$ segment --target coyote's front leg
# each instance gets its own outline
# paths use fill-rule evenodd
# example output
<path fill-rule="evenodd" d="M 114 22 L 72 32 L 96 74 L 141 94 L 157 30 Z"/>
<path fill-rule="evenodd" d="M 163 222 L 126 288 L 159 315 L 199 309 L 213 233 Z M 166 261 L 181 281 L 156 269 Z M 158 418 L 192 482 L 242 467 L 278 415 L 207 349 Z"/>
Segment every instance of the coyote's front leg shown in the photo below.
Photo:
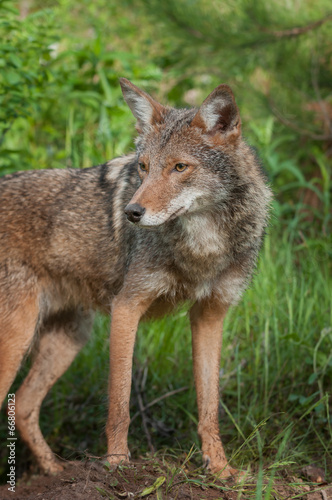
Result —
<path fill-rule="evenodd" d="M 125 294 L 121 294 L 114 299 L 112 306 L 112 313 L 110 343 L 110 364 L 109 387 L 109 411 L 106 432 L 108 444 L 108 454 L 107 459 L 110 464 L 117 464 L 124 460 L 129 460 L 129 453 L 127 441 L 128 431 L 130 419 L 129 411 L 132 371 L 132 362 L 134 346 L 137 328 L 140 319 L 150 304 L 152 300 L 139 298 L 128 298 Z"/>
<path fill-rule="evenodd" d="M 197 396 L 199 418 L 198 433 L 202 442 L 203 459 L 209 470 L 214 473 L 220 472 L 220 477 L 225 478 L 238 472 L 229 466 L 225 455 L 220 437 L 218 418 L 219 390 L 219 379 L 220 357 L 222 341 L 222 330 L 223 320 L 227 311 L 228 307 L 210 299 L 205 301 L 197 302 L 190 311 L 192 334 L 194 372 Z"/>

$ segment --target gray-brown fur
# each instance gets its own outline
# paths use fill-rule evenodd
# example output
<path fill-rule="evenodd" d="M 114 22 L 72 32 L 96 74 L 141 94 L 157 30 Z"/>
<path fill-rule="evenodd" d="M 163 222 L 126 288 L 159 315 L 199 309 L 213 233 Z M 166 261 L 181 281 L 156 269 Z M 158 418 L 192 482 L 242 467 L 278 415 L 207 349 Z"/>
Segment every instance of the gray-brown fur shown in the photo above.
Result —
<path fill-rule="evenodd" d="M 266 226 L 270 193 L 254 153 L 241 138 L 239 114 L 229 87 L 220 86 L 212 93 L 199 110 L 178 110 L 164 107 L 126 80 L 122 80 L 124 95 L 138 121 L 137 153 L 88 169 L 47 170 L 23 172 L 3 177 L 0 181 L 0 344 L 2 348 L 0 376 L 12 368 L 13 374 L 0 380 L 0 397 L 4 398 L 23 356 L 34 337 L 32 329 L 23 348 L 15 347 L 12 365 L 6 365 L 6 356 L 16 324 L 20 324 L 20 318 L 10 321 L 22 307 L 21 296 L 30 297 L 37 308 L 31 315 L 31 326 L 35 320 L 35 333 L 63 332 L 71 338 L 73 349 L 66 363 L 53 378 L 60 375 L 85 340 L 91 327 L 90 312 L 97 308 L 108 314 L 129 304 L 138 306 L 137 319 L 157 308 L 159 314 L 185 301 L 196 302 L 193 328 L 201 332 L 205 307 L 216 310 L 214 324 L 219 324 L 229 306 L 238 301 L 253 271 Z M 147 208 L 145 217 L 150 227 L 128 222 L 124 211 L 133 202 L 145 203 Z M 211 462 L 213 471 L 226 461 L 222 451 L 211 451 L 208 434 L 201 433 L 204 454 Z M 117 444 L 116 416 L 110 414 L 108 428 L 109 454 L 125 452 L 123 444 Z M 207 398 L 199 393 L 201 369 L 197 360 L 196 378 L 199 402 L 200 428 L 205 429 L 201 419 L 213 420 L 216 428 L 215 416 L 202 417 Z M 44 459 L 35 452 L 43 469 L 54 470 L 54 458 Z M 183 174 L 172 170 L 172 163 L 182 162 L 190 165 Z M 38 375 L 33 375 L 29 387 L 23 389 L 29 394 Z M 138 162 L 147 164 L 148 172 L 139 172 Z M 22 404 L 22 419 L 27 413 L 27 403 Z M 175 215 L 166 215 L 173 202 Z M 182 198 L 189 208 L 183 213 Z M 120 394 L 114 400 L 122 401 L 125 396 Z M 166 217 L 159 226 L 154 223 Z"/>

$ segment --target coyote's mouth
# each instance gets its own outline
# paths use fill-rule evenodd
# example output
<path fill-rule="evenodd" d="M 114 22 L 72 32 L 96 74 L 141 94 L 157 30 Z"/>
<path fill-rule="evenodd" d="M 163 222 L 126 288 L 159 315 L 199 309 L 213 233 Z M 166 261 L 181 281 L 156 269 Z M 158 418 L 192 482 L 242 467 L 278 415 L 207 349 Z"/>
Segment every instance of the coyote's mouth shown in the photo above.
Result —
<path fill-rule="evenodd" d="M 167 218 L 163 220 L 154 220 L 153 224 L 147 213 L 140 221 L 136 223 L 135 224 L 142 228 L 152 229 L 155 228 L 159 227 L 175 219 L 183 214 L 187 212 L 188 208 L 184 206 L 182 206 L 173 213 Z"/>
<path fill-rule="evenodd" d="M 168 221 L 174 220 L 176 218 L 181 215 L 182 215 L 188 210 L 187 207 L 183 206 L 177 210 L 169 217 Z M 165 222 L 167 222 L 166 220 Z"/>

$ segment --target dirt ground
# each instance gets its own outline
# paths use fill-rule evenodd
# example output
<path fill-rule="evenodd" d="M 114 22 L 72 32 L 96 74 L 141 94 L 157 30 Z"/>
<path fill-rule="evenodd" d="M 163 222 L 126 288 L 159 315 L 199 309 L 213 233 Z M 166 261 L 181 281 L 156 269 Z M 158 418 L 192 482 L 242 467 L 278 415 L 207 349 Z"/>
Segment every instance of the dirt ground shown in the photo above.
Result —
<path fill-rule="evenodd" d="M 239 498 L 244 499 L 259 499 L 256 492 L 257 482 L 254 477 L 247 476 L 243 479 L 241 484 L 232 479 L 223 482 L 210 475 L 205 474 L 203 470 L 194 469 L 186 465 L 181 466 L 170 463 L 166 463 L 165 459 L 159 460 L 151 459 L 136 461 L 130 465 L 124 465 L 112 470 L 96 462 L 91 461 L 72 463 L 67 466 L 63 473 L 56 476 L 47 476 L 43 475 L 24 477 L 19 480 L 14 493 L 9 491 L 6 485 L 0 487 L 0 500 L 68 500 L 85 499 L 89 500 L 110 499 L 139 498 L 156 499 L 190 499 L 195 500 L 202 499 L 216 499 L 235 500 Z M 270 498 L 278 500 L 284 499 L 301 498 L 308 500 L 332 500 L 332 484 L 328 485 L 322 477 L 320 485 L 311 482 L 319 476 L 309 475 L 305 478 L 291 476 L 285 470 L 276 478 L 270 493 Z M 268 479 L 264 479 L 262 489 L 261 498 L 263 499 L 268 488 Z"/>

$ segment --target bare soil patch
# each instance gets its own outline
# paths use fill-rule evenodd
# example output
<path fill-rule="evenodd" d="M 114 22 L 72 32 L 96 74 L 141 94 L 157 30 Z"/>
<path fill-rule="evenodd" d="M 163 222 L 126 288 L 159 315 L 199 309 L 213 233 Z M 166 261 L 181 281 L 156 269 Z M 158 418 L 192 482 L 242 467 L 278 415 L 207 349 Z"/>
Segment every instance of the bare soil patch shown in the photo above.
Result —
<path fill-rule="evenodd" d="M 136 499 L 178 499 L 207 500 L 211 499 L 234 500 L 240 497 L 244 499 L 256 499 L 257 477 L 247 475 L 239 484 L 233 478 L 226 481 L 219 480 L 214 476 L 208 475 L 201 469 L 195 469 L 191 466 L 174 464 L 167 462 L 163 459 L 152 459 L 136 461 L 129 465 L 122 465 L 115 469 L 109 469 L 98 462 L 87 461 L 68 464 L 64 472 L 55 476 L 25 476 L 19 480 L 14 493 L 9 491 L 6 485 L 0 486 L 0 500 L 71 500 L 82 499 L 93 500 L 108 499 L 115 500 L 127 498 Z M 299 477 L 295 477 L 284 472 L 275 479 L 270 498 L 281 499 L 303 498 L 309 500 L 332 500 L 332 484 L 315 484 Z M 264 498 L 269 480 L 265 477 L 262 487 L 262 498 Z"/>

